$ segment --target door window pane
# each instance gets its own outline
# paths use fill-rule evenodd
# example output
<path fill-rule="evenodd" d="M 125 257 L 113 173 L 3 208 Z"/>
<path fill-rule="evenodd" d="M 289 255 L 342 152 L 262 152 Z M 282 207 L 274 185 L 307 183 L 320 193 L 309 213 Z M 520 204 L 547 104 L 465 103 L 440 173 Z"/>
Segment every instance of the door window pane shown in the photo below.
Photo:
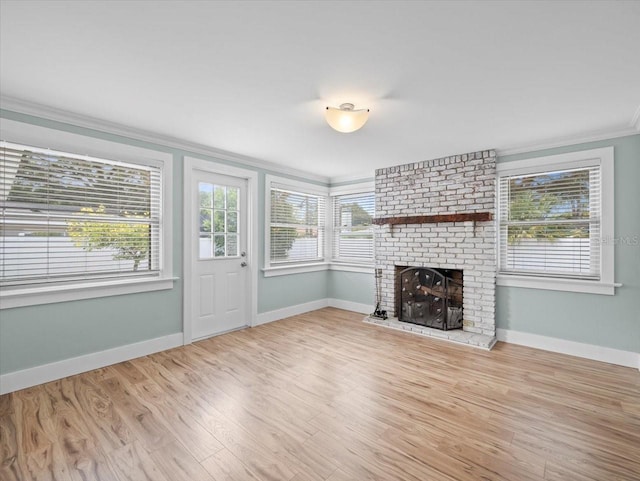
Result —
<path fill-rule="evenodd" d="M 205 183 L 199 183 L 199 189 L 200 207 L 211 208 L 213 203 L 213 185 Z"/>
<path fill-rule="evenodd" d="M 200 232 L 212 232 L 212 209 L 200 209 Z"/>
<path fill-rule="evenodd" d="M 225 211 L 223 210 L 215 210 L 214 213 L 214 229 L 216 233 L 225 233 L 226 231 L 225 215 Z"/>
<path fill-rule="evenodd" d="M 238 229 L 237 230 L 237 225 L 238 213 L 236 212 L 228 212 L 227 215 L 227 232 L 232 233 L 237 233 Z"/>
<path fill-rule="evenodd" d="M 214 185 L 214 209 L 225 209 L 225 200 L 226 190 L 224 186 Z"/>
<path fill-rule="evenodd" d="M 215 249 L 214 253 L 215 257 L 224 257 L 226 253 L 225 250 L 225 236 L 223 235 L 216 235 L 214 236 L 215 242 Z"/>
<path fill-rule="evenodd" d="M 238 236 L 233 234 L 228 234 L 227 237 L 227 242 L 226 246 L 227 252 L 227 256 L 237 256 L 238 254 Z"/>
<path fill-rule="evenodd" d="M 213 239 L 211 235 L 201 234 L 199 238 L 199 258 L 211 258 L 213 249 Z"/>

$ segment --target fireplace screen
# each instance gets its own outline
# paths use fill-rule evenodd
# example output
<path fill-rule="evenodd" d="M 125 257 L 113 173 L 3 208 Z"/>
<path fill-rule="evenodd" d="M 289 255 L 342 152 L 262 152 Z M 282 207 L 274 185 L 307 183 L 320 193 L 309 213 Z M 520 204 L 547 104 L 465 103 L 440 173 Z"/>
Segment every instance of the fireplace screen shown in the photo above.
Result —
<path fill-rule="evenodd" d="M 400 271 L 397 278 L 398 314 L 398 320 L 418 324 L 437 329 L 446 330 L 462 328 L 463 320 L 463 294 L 462 271 L 458 270 L 419 268 L 407 268 Z"/>

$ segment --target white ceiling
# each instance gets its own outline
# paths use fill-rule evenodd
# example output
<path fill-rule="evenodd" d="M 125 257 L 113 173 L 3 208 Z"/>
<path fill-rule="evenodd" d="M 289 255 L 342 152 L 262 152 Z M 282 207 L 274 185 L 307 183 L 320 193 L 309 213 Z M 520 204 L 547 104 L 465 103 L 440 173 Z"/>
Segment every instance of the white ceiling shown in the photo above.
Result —
<path fill-rule="evenodd" d="M 632 131 L 640 101 L 640 1 L 433 2 L 153 1 L 0 1 L 0 85 L 2 95 L 61 109 L 296 168 L 326 177 L 370 176 L 376 168 L 488 148 L 506 149 L 606 132 Z M 347 102 L 372 110 L 365 128 L 351 135 L 334 132 L 324 123 L 324 108 Z"/>

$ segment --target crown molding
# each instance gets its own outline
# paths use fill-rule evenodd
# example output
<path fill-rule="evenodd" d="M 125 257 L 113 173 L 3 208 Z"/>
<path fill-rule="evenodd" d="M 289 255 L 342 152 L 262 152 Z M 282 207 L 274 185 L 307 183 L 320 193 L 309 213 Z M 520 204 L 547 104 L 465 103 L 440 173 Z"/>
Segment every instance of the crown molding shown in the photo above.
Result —
<path fill-rule="evenodd" d="M 329 181 L 331 186 L 336 186 L 342 184 L 351 184 L 369 182 L 373 182 L 375 178 L 374 171 L 372 171 L 371 174 L 365 174 L 361 173 L 350 175 L 330 177 Z"/>
<path fill-rule="evenodd" d="M 559 138 L 542 142 L 535 144 L 531 144 L 523 146 L 516 146 L 503 149 L 497 149 L 496 153 L 498 157 L 517 154 L 526 153 L 554 148 L 574 145 L 584 143 L 605 140 L 639 134 L 635 128 L 628 127 L 617 130 L 602 131 L 589 133 L 578 136 Z"/>
<path fill-rule="evenodd" d="M 332 184 L 329 189 L 329 196 L 342 195 L 355 194 L 357 193 L 374 192 L 375 188 L 375 181 L 372 179 L 366 181 L 350 183 L 345 183 L 337 185 Z"/>
<path fill-rule="evenodd" d="M 640 105 L 639 105 L 634 114 L 632 118 L 630 123 L 630 127 L 635 128 L 636 131 L 640 132 Z"/>
<path fill-rule="evenodd" d="M 195 155 L 203 155 L 221 160 L 237 163 L 243 166 L 257 168 L 280 174 L 328 184 L 331 180 L 327 177 L 288 167 L 272 162 L 238 154 L 198 143 L 186 141 L 181 139 L 96 118 L 8 96 L 0 96 L 0 109 L 84 128 L 127 138 L 134 140 L 148 142 L 169 148 L 182 150 Z"/>

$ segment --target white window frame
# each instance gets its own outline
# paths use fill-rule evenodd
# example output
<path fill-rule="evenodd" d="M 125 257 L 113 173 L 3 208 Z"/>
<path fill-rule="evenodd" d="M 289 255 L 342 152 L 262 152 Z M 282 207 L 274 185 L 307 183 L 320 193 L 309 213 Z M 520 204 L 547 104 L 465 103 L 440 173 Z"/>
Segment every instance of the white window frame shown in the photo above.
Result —
<path fill-rule="evenodd" d="M 374 255 L 370 262 L 363 262 L 344 260 L 335 257 L 333 250 L 333 242 L 335 223 L 335 219 L 332 218 L 335 211 L 335 197 L 344 195 L 355 194 L 371 193 L 375 196 L 375 185 L 374 181 L 368 181 L 348 185 L 331 187 L 329 191 L 331 217 L 330 232 L 331 240 L 329 248 L 331 253 L 330 259 L 330 269 L 355 272 L 369 273 L 373 273 L 375 258 L 375 231 L 374 234 Z"/>
<path fill-rule="evenodd" d="M 310 183 L 267 174 L 265 177 L 265 216 L 264 239 L 264 266 L 263 271 L 264 277 L 268 277 L 292 274 L 327 270 L 329 266 L 330 253 L 328 249 L 330 232 L 331 218 L 328 195 L 330 190 L 326 187 Z M 325 231 L 324 235 L 325 239 L 323 249 L 323 260 L 318 262 L 307 262 L 289 263 L 285 265 L 271 264 L 271 193 L 272 188 L 285 188 L 302 193 L 322 196 L 325 200 Z"/>
<path fill-rule="evenodd" d="M 499 205 L 500 185 L 501 177 L 508 176 L 532 174 L 554 170 L 565 170 L 589 166 L 599 165 L 601 170 L 601 192 L 600 273 L 599 280 L 590 280 L 563 278 L 541 275 L 521 275 L 498 272 L 497 277 L 497 285 L 506 286 L 610 295 L 615 295 L 615 287 L 620 286 L 614 282 L 614 242 L 610 242 L 614 237 L 614 147 L 608 147 L 508 162 L 497 164 L 497 197 Z M 500 259 L 500 225 L 496 229 L 496 243 L 498 251 L 498 259 Z M 501 214 L 498 207 L 498 223 Z"/>
<path fill-rule="evenodd" d="M 39 286 L 21 286 L 14 288 L 3 288 L 0 292 L 0 309 L 5 309 L 28 306 L 143 292 L 172 289 L 177 278 L 173 275 L 173 239 L 172 197 L 173 155 L 168 153 L 86 136 L 73 133 L 0 118 L 0 140 L 20 144 L 98 158 L 111 159 L 141 165 L 153 165 L 160 168 L 161 174 L 160 252 L 159 256 L 160 270 L 159 274 L 122 279 L 97 280 L 57 283 Z"/>

